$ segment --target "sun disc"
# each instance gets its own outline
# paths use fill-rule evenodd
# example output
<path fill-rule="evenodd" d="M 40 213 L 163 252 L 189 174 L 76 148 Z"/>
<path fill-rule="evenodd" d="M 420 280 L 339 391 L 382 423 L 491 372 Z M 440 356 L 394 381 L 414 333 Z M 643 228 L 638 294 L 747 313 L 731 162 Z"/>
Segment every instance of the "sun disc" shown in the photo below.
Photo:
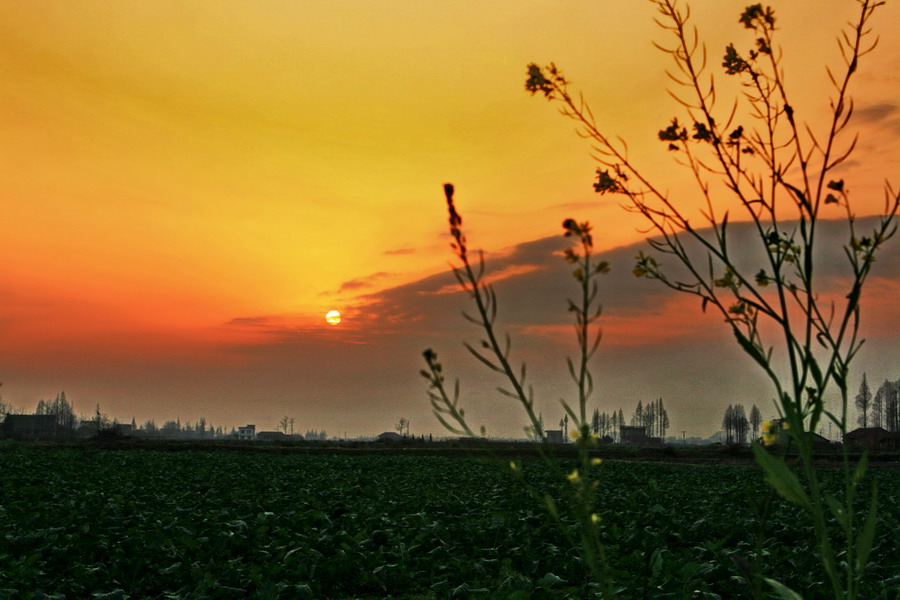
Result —
<path fill-rule="evenodd" d="M 333 325 L 339 324 L 341 321 L 341 315 L 339 311 L 335 310 L 331 310 L 326 313 L 325 318 L 326 322 Z"/>

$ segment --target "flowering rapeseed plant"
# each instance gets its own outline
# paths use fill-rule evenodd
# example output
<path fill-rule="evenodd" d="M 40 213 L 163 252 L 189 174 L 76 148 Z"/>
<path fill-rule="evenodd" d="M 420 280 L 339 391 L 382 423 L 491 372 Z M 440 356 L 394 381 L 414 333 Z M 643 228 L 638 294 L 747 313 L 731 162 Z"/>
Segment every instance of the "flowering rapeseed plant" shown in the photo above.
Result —
<path fill-rule="evenodd" d="M 655 44 L 673 58 L 676 90 L 669 92 L 683 108 L 682 123 L 675 117 L 657 135 L 696 181 L 705 204 L 700 222 L 662 186 L 656 186 L 629 155 L 624 141 L 601 130 L 585 100 L 569 92 L 569 82 L 556 65 L 529 65 L 525 89 L 562 104 L 562 113 L 578 122 L 600 164 L 596 170 L 595 191 L 626 195 L 629 209 L 645 218 L 650 232 L 649 245 L 684 268 L 676 277 L 651 255 L 639 254 L 633 273 L 699 298 L 703 310 L 711 308 L 719 313 L 747 355 L 763 369 L 776 391 L 776 406 L 783 420 L 779 431 L 765 430 L 762 443 L 773 446 L 782 430 L 788 433 L 785 453 L 794 445 L 799 454 L 803 483 L 784 461 L 757 444 L 752 449 L 768 480 L 781 496 L 803 507 L 810 514 L 823 566 L 835 600 L 855 600 L 867 564 L 875 527 L 876 493 L 872 493 L 869 514 L 861 527 L 854 523 L 854 500 L 867 463 L 864 458 L 853 470 L 844 445 L 843 490 L 826 491 L 813 462 L 812 432 L 828 419 L 845 435 L 848 422 L 848 367 L 863 343 L 859 337 L 861 292 L 879 249 L 895 232 L 900 193 L 886 184 L 884 211 L 870 235 L 859 235 L 844 176 L 857 140 L 840 143 L 854 110 L 848 87 L 864 56 L 875 48 L 870 21 L 883 0 L 856 0 L 857 16 L 837 40 L 845 64 L 842 71 L 825 68 L 833 89 L 827 126 L 819 133 L 799 119 L 785 79 L 773 10 L 758 3 L 747 7 L 738 20 L 752 35 L 751 48 L 744 53 L 729 43 L 721 63 L 727 76 L 739 78 L 745 92 L 722 110 L 717 105 L 718 86 L 708 69 L 707 50 L 678 0 L 653 0 L 662 18 L 657 22 L 673 36 L 671 46 Z M 833 279 L 823 286 L 816 250 L 821 220 L 841 216 L 847 225 L 844 247 L 847 287 L 845 293 L 833 293 Z M 721 190 L 733 195 L 741 217 L 752 225 L 760 264 L 749 266 L 735 263 L 735 245 L 728 226 L 735 215 L 716 206 Z M 825 404 L 826 393 L 835 387 L 841 396 L 838 410 Z M 752 577 L 754 594 L 761 597 L 759 572 Z M 760 327 L 767 320 L 773 328 Z"/>
<path fill-rule="evenodd" d="M 593 379 L 588 364 L 600 343 L 600 335 L 594 324 L 600 317 L 597 277 L 609 271 L 608 262 L 596 260 L 593 254 L 593 240 L 590 223 L 570 219 L 563 220 L 564 236 L 577 239 L 576 245 L 564 251 L 565 262 L 576 266 L 572 272 L 581 292 L 579 301 L 568 300 L 568 308 L 575 316 L 579 354 L 577 362 L 567 358 L 569 372 L 577 388 L 577 403 L 561 402 L 567 417 L 577 424 L 570 434 L 577 447 L 580 467 L 565 475 L 543 446 L 538 446 L 550 465 L 573 486 L 566 492 L 571 514 L 579 524 L 577 541 L 570 524 L 560 517 L 559 504 L 552 496 L 527 488 L 536 498 L 540 498 L 571 542 L 581 546 L 586 563 L 607 597 L 614 596 L 599 534 L 598 520 L 594 519 L 598 481 L 586 475 L 601 461 L 589 455 L 597 437 L 590 432 L 586 404 L 593 390 Z M 447 204 L 453 251 L 460 264 L 452 269 L 460 285 L 475 305 L 476 314 L 464 314 L 465 319 L 480 326 L 484 336 L 477 346 L 464 342 L 468 351 L 483 364 L 506 378 L 510 388 L 498 388 L 503 395 L 517 401 L 528 417 L 527 436 L 538 442 L 545 442 L 542 422 L 535 409 L 532 387 L 525 384 L 526 366 L 514 370 L 510 360 L 511 339 L 507 334 L 503 345 L 496 326 L 497 300 L 494 288 L 484 280 L 485 265 L 481 251 L 476 267 L 472 262 L 462 225 L 463 220 L 455 204 L 453 184 L 444 184 L 444 191 Z M 475 436 L 459 403 L 459 381 L 455 383 L 452 393 L 447 388 L 442 367 L 432 349 L 423 352 L 427 369 L 420 372 L 429 382 L 429 395 L 435 416 L 449 430 L 460 435 Z M 524 475 L 519 465 L 511 461 L 510 470 L 524 482 Z"/>
<path fill-rule="evenodd" d="M 771 421 L 766 421 L 762 424 L 761 431 L 762 440 L 765 446 L 771 446 L 777 443 L 779 437 L 779 433 L 777 424 Z"/>

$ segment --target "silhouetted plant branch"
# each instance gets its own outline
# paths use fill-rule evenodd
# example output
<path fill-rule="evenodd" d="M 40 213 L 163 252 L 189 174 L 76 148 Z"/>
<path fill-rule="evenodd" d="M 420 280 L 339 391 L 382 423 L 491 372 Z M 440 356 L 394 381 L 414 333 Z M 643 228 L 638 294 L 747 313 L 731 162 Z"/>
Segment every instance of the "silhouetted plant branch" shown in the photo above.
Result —
<path fill-rule="evenodd" d="M 579 302 L 568 300 L 568 309 L 575 314 L 575 327 L 579 350 L 578 363 L 567 357 L 569 372 L 577 387 L 578 406 L 574 408 L 563 399 L 561 406 L 577 425 L 573 433 L 578 448 L 579 467 L 565 474 L 540 444 L 542 458 L 570 485 L 568 498 L 569 512 L 576 521 L 577 537 L 561 515 L 558 500 L 552 495 L 536 490 L 523 479 L 521 464 L 510 463 L 511 471 L 524 482 L 529 493 L 543 503 L 570 543 L 581 547 L 588 567 L 608 598 L 614 596 L 608 568 L 600 538 L 600 519 L 595 511 L 598 487 L 597 472 L 602 460 L 589 454 L 597 437 L 591 433 L 586 406 L 593 389 L 593 379 L 588 366 L 600 342 L 600 331 L 593 332 L 593 324 L 600 318 L 601 308 L 597 302 L 598 288 L 596 277 L 609 271 L 608 262 L 594 260 L 590 223 L 567 219 L 563 222 L 564 236 L 578 238 L 577 246 L 565 249 L 564 256 L 567 262 L 576 266 L 573 272 L 581 291 Z M 526 369 L 524 362 L 518 372 L 510 365 L 511 338 L 507 333 L 501 346 L 496 328 L 497 298 L 493 287 L 486 282 L 483 254 L 480 250 L 477 269 L 471 264 L 461 218 L 453 201 L 454 187 L 445 183 L 444 190 L 448 208 L 452 250 L 461 264 L 452 270 L 461 287 L 475 304 L 477 311 L 475 317 L 463 311 L 463 317 L 481 328 L 485 335 L 478 349 L 464 341 L 465 348 L 480 362 L 493 371 L 505 376 L 512 388 L 497 387 L 500 393 L 519 402 L 530 421 L 524 432 L 534 441 L 543 443 L 545 436 L 540 416 L 536 413 L 532 386 L 525 392 Z M 456 434 L 476 437 L 466 420 L 464 409 L 459 404 L 459 380 L 455 381 L 452 394 L 448 391 L 442 366 L 433 350 L 427 349 L 423 354 L 428 369 L 420 372 L 429 382 L 429 394 L 434 414 L 445 428 Z"/>
<path fill-rule="evenodd" d="M 467 320 L 481 327 L 486 337 L 480 341 L 480 351 L 465 341 L 464 346 L 473 356 L 490 369 L 505 376 L 512 387 L 512 391 L 501 386 L 496 389 L 503 395 L 517 400 L 524 409 L 529 419 L 532 435 L 539 440 L 543 437 L 543 426 L 534 409 L 533 389 L 530 385 L 525 392 L 526 367 L 523 362 L 517 374 L 510 363 L 511 337 L 506 333 L 502 347 L 495 328 L 497 312 L 497 301 L 494 289 L 484 278 L 484 263 L 483 252 L 479 251 L 479 256 L 477 269 L 471 264 L 464 234 L 462 230 L 462 219 L 456 209 L 453 199 L 454 189 L 450 183 L 443 185 L 449 214 L 450 233 L 454 240 L 451 246 L 461 266 L 453 268 L 453 272 L 461 287 L 475 303 L 477 311 L 476 317 L 464 311 L 461 315 Z M 429 373 L 422 372 L 430 380 L 434 389 L 438 389 L 438 396 L 431 395 L 433 411 L 444 426 L 448 426 L 445 417 L 455 420 L 461 429 L 447 428 L 457 433 L 465 432 L 471 436 L 471 431 L 464 423 L 464 413 L 457 408 L 458 386 L 452 404 L 440 385 L 442 381 L 435 378 L 433 369 Z M 427 363 L 438 365 L 435 353 L 429 349 L 424 353 Z"/>
<path fill-rule="evenodd" d="M 655 237 L 648 240 L 653 251 L 674 258 L 687 275 L 672 278 L 655 256 L 639 253 L 633 273 L 699 298 L 704 311 L 711 306 L 722 315 L 742 349 L 765 371 L 777 391 L 777 406 L 801 455 L 805 487 L 790 470 L 758 445 L 753 449 L 769 480 L 781 495 L 807 509 L 811 514 L 822 559 L 835 598 L 855 599 L 871 547 L 877 495 L 873 489 L 869 512 L 861 526 L 856 523 L 854 502 L 866 465 L 865 458 L 852 470 L 844 447 L 844 487 L 840 501 L 823 490 L 812 461 L 812 434 L 823 417 L 834 422 L 845 435 L 848 421 L 848 376 L 850 363 L 864 342 L 859 336 L 861 292 L 878 250 L 895 232 L 900 195 L 886 184 L 883 215 L 871 234 L 860 236 L 844 180 L 831 175 L 855 149 L 856 137 L 843 145 L 839 140 L 854 110 L 848 87 L 862 57 L 873 50 L 878 40 L 868 40 L 870 18 L 883 1 L 858 0 L 858 17 L 837 40 L 846 66 L 841 75 L 826 70 L 833 87 L 830 124 L 822 138 L 797 120 L 780 65 L 781 50 L 774 44 L 775 18 L 773 9 L 754 3 L 741 14 L 739 22 L 754 35 L 754 46 L 745 53 L 728 44 L 721 63 L 727 75 L 740 77 L 749 125 L 739 123 L 739 98 L 719 120 L 715 79 L 708 71 L 708 54 L 695 28 L 688 26 L 690 11 L 675 0 L 654 0 L 661 18 L 656 21 L 671 35 L 672 44 L 655 46 L 672 57 L 676 69 L 668 74 L 677 87 L 668 93 L 683 107 L 687 125 L 674 118 L 657 136 L 691 173 L 705 202 L 701 215 L 709 236 L 693 225 L 684 207 L 655 185 L 629 157 L 624 140 L 614 141 L 602 132 L 586 102 L 570 94 L 567 80 L 557 66 L 528 65 L 526 89 L 558 103 L 563 114 L 579 123 L 581 136 L 591 140 L 598 163 L 594 188 L 599 194 L 614 193 L 628 197 L 630 209 L 643 216 Z M 814 254 L 819 218 L 840 209 L 847 224 L 847 241 L 844 245 L 850 283 L 842 300 L 829 299 L 818 283 Z M 738 267 L 728 235 L 729 213 L 718 215 L 711 180 L 714 176 L 737 199 L 743 218 L 753 224 L 765 261 L 751 269 Z M 780 332 L 779 347 L 787 364 L 788 377 L 780 377 L 773 355 L 776 343 L 765 340 L 760 328 L 761 319 L 773 322 Z M 845 547 L 839 561 L 826 520 L 831 516 L 838 522 Z M 839 414 L 825 406 L 825 391 L 835 385 L 842 400 Z M 781 595 L 783 586 L 772 584 Z"/>

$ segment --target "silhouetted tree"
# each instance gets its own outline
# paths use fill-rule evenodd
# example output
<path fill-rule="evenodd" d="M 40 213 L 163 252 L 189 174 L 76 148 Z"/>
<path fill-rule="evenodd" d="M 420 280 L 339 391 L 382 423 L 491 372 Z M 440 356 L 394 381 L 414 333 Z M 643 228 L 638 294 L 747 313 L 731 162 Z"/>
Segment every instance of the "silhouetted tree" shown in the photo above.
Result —
<path fill-rule="evenodd" d="M 890 382 L 887 379 L 878 389 L 873 397 L 870 411 L 869 420 L 872 427 L 884 427 L 885 406 L 886 394 L 890 386 Z"/>
<path fill-rule="evenodd" d="M 665 408 L 663 400 L 661 397 L 656 400 L 656 436 L 663 440 L 665 440 L 666 433 L 670 425 L 669 417 Z"/>
<path fill-rule="evenodd" d="M 631 426 L 639 426 L 643 425 L 643 406 L 641 401 L 639 401 L 632 416 L 631 421 Z"/>
<path fill-rule="evenodd" d="M 733 428 L 732 430 L 733 422 L 733 405 L 729 405 L 726 410 L 724 416 L 723 415 L 722 427 L 725 432 L 726 438 L 726 444 L 733 444 Z"/>
<path fill-rule="evenodd" d="M 113 423 L 106 414 L 101 412 L 99 402 L 95 408 L 95 413 L 92 420 L 97 433 L 111 429 L 113 425 Z"/>
<path fill-rule="evenodd" d="M 322 431 L 308 430 L 304 437 L 306 440 L 317 441 L 323 441 L 327 439 L 327 434 L 323 429 Z"/>
<path fill-rule="evenodd" d="M 35 414 L 52 415 L 56 416 L 56 426 L 67 429 L 74 429 L 78 420 L 75 414 L 73 407 L 68 401 L 63 390 L 53 401 L 48 401 L 40 400 L 37 405 L 35 410 Z"/>
<path fill-rule="evenodd" d="M 277 429 L 279 429 L 286 435 L 288 432 L 289 427 L 291 423 L 291 419 L 286 415 L 279 420 L 277 425 Z"/>
<path fill-rule="evenodd" d="M 743 405 L 739 404 L 735 406 L 735 423 L 736 439 L 738 444 L 743 445 L 747 443 L 747 436 L 749 428 L 749 423 Z"/>
<path fill-rule="evenodd" d="M 881 426 L 890 431 L 895 432 L 900 431 L 900 379 L 893 382 L 886 380 L 879 388 L 873 403 L 873 413 L 875 413 L 875 404 L 880 403 L 880 408 L 878 411 L 881 424 L 872 426 Z"/>
<path fill-rule="evenodd" d="M 725 412 L 722 425 L 726 435 L 726 443 L 731 444 L 738 444 L 742 445 L 746 443 L 747 434 L 749 429 L 749 423 L 743 405 L 739 404 L 735 405 L 729 405 Z"/>
<path fill-rule="evenodd" d="M 638 425 L 643 425 L 648 436 L 653 436 L 654 428 L 656 421 L 656 405 L 652 402 L 648 402 L 644 407 L 642 417 Z"/>
<path fill-rule="evenodd" d="M 4 401 L 0 393 L 0 417 L 5 417 L 5 415 L 11 413 L 12 409 L 11 405 Z M 4 385 L 0 381 L 0 386 Z"/>
<path fill-rule="evenodd" d="M 755 404 L 752 407 L 749 418 L 750 423 L 752 430 L 752 438 L 755 439 L 760 435 L 760 428 L 762 420 L 761 412 Z"/>
<path fill-rule="evenodd" d="M 858 392 L 855 398 L 855 404 L 859 412 L 858 419 L 858 424 L 863 428 L 867 427 L 867 415 L 872 399 L 871 391 L 867 382 L 866 374 L 864 372 L 862 381 Z"/>

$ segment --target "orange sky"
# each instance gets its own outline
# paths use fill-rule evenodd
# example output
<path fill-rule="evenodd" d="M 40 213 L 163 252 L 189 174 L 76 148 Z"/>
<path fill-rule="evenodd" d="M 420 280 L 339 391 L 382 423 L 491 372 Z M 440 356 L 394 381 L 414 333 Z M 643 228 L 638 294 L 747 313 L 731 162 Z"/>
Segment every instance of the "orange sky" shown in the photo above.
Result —
<path fill-rule="evenodd" d="M 0 3 L 0 227 L 0 374 L 6 399 L 25 409 L 64 388 L 85 414 L 98 402 L 119 418 L 209 418 L 230 423 L 271 420 L 312 409 L 276 384 L 260 384 L 260 367 L 242 351 L 258 339 L 242 320 L 276 317 L 315 344 L 358 344 L 352 316 L 364 313 L 359 298 L 445 270 L 449 257 L 440 184 L 454 181 L 470 236 L 492 251 L 557 233 L 559 221 L 570 214 L 595 222 L 598 244 L 607 249 L 639 240 L 638 221 L 610 198 L 592 194 L 590 148 L 546 102 L 523 92 L 525 64 L 554 61 L 562 66 L 611 132 L 627 138 L 633 155 L 677 191 L 685 184 L 654 137 L 676 110 L 663 89 L 667 60 L 650 42 L 663 39 L 650 2 L 444 1 L 305 3 L 280 0 L 218 2 L 33 1 Z M 891 2 L 876 19 L 882 45 L 864 63 L 855 91 L 862 132 L 854 191 L 862 214 L 878 209 L 881 183 L 898 165 L 900 42 L 888 26 L 900 21 L 900 7 Z M 821 56 L 837 59 L 834 36 L 853 11 L 849 0 L 794 0 L 777 4 L 789 76 L 800 107 L 813 117 L 824 115 Z M 750 41 L 735 22 L 744 2 L 696 2 L 695 17 L 715 57 L 728 40 Z M 430 420 L 422 386 L 413 378 L 399 404 L 386 403 L 385 430 L 403 413 Z M 371 417 L 310 413 L 310 425 L 370 434 Z M 335 366 L 335 389 L 320 392 L 345 397 L 384 383 Z M 331 307 L 345 311 L 344 335 L 325 328 L 322 316 Z M 419 367 L 416 351 L 407 360 L 413 377 Z M 233 397 L 223 409 L 221 386 Z"/>

